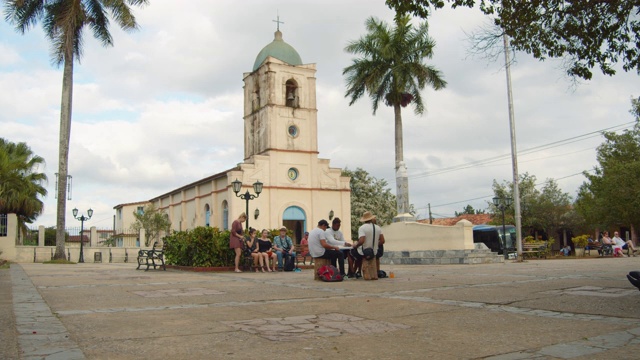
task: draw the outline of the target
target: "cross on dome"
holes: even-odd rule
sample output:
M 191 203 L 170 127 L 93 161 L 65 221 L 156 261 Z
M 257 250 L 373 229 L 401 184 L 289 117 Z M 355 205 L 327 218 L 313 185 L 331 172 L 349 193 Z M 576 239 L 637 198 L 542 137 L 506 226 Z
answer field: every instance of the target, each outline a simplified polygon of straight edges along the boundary
M 272 20 L 272 21 L 277 23 L 277 31 L 279 31 L 279 25 L 280 23 L 284 24 L 284 22 L 280 21 L 279 18 L 279 13 L 277 16 L 277 20 Z

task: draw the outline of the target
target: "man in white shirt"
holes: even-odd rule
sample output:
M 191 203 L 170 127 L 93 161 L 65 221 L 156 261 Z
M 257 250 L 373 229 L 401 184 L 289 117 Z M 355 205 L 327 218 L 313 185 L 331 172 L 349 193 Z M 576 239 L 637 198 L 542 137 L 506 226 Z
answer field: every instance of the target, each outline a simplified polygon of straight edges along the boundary
M 378 250 L 386 242 L 380 226 L 376 225 L 376 216 L 371 213 L 370 211 L 365 212 L 360 220 L 364 223 L 358 230 L 358 234 L 359 238 L 351 253 L 356 262 L 362 263 L 361 261 L 364 257 L 363 248 L 373 248 L 373 251 L 377 259 L 382 256 Z M 377 265 L 378 261 L 376 261 Z
M 331 260 L 332 265 L 335 266 L 337 261 L 340 265 L 339 269 L 342 276 L 344 276 L 344 255 L 339 249 L 339 245 L 331 245 L 327 240 L 325 231 L 329 225 L 327 221 L 323 219 L 318 222 L 318 227 L 314 229 L 310 232 L 308 241 L 309 245 L 309 253 L 314 258 L 322 258 Z
M 347 247 L 349 248 L 353 245 L 347 242 L 342 232 L 339 230 L 341 225 L 341 220 L 337 217 L 333 219 L 331 227 L 326 230 L 325 234 L 327 242 L 331 245 L 336 245 L 343 248 Z M 337 261 L 342 261 L 341 268 L 345 269 L 344 268 L 344 258 L 348 258 L 349 267 L 349 273 L 352 273 L 353 265 L 353 260 L 349 257 L 348 257 L 349 249 L 341 250 L 343 254 L 343 259 Z
M 635 254 L 637 251 L 634 246 L 632 241 L 630 240 L 625 241 L 623 240 L 619 237 L 618 231 L 614 232 L 614 236 L 612 240 L 614 244 L 614 249 L 616 248 L 620 248 L 621 250 L 620 251 L 629 249 L 629 253 L 633 255 L 635 258 Z M 615 254 L 615 249 L 614 252 Z M 632 255 L 627 255 L 630 256 Z

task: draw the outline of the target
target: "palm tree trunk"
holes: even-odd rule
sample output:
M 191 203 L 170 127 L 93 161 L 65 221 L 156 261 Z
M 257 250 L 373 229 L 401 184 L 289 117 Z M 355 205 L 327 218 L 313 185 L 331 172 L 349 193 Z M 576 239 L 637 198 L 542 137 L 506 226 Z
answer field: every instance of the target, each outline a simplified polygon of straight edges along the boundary
M 65 250 L 65 221 L 66 211 L 67 189 L 68 161 L 71 124 L 71 117 L 73 86 L 73 52 L 70 48 L 65 55 L 63 77 L 60 124 L 59 147 L 59 161 L 58 178 L 57 201 L 56 241 L 56 249 L 54 259 L 66 259 Z
M 408 176 L 407 175 L 406 168 L 403 157 L 403 132 L 402 125 L 401 108 L 399 104 L 394 104 L 395 126 L 395 147 L 396 167 L 395 165 L 396 173 L 396 192 L 397 208 L 398 216 L 409 212 Z

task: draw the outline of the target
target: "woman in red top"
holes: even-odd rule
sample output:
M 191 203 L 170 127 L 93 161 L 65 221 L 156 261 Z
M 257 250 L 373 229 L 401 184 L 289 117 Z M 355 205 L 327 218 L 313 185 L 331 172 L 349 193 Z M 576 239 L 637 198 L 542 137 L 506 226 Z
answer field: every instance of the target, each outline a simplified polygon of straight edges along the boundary
M 242 272 L 239 268 L 240 259 L 242 252 L 244 237 L 242 223 L 247 220 L 247 216 L 243 211 L 237 219 L 233 221 L 231 228 L 230 241 L 230 248 L 235 250 L 235 272 Z

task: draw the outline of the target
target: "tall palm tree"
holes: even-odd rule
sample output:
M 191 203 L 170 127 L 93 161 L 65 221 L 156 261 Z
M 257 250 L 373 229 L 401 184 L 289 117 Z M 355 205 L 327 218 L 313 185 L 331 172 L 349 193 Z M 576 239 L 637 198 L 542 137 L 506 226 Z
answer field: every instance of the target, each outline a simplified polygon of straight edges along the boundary
M 0 138 L 0 214 L 15 213 L 18 219 L 18 223 L 23 233 L 26 233 L 26 223 L 31 223 L 42 213 L 44 206 L 40 197 L 46 196 L 47 190 L 43 185 L 48 181 L 45 174 L 37 171 L 44 166 L 44 159 L 34 154 L 30 148 L 24 143 L 15 144 Z
M 23 34 L 38 22 L 42 20 L 44 31 L 51 42 L 53 59 L 57 65 L 63 65 L 62 95 L 60 120 L 58 184 L 57 195 L 56 248 L 54 259 L 66 259 L 64 248 L 65 233 L 66 197 L 69 147 L 71 124 L 73 86 L 73 76 L 74 56 L 79 60 L 82 52 L 83 30 L 87 27 L 91 28 L 95 37 L 102 42 L 103 46 L 113 45 L 109 27 L 108 14 L 123 30 L 132 30 L 137 28 L 137 22 L 131 11 L 131 6 L 140 6 L 148 4 L 148 0 L 5 0 L 6 20 L 16 25 L 17 30 Z
M 432 58 L 435 42 L 428 34 L 428 24 L 425 22 L 415 27 L 410 23 L 411 17 L 396 15 L 394 28 L 388 26 L 385 22 L 372 17 L 366 20 L 365 24 L 368 33 L 357 40 L 349 43 L 345 51 L 359 56 L 352 64 L 343 70 L 347 83 L 347 91 L 345 96 L 351 99 L 349 105 L 353 104 L 367 92 L 372 102 L 374 116 L 381 101 L 394 108 L 395 122 L 395 162 L 397 190 L 397 210 L 399 215 L 409 213 L 408 183 L 403 153 L 402 116 L 401 109 L 412 103 L 416 114 L 423 114 L 425 109 L 421 93 L 427 84 L 436 90 L 444 88 L 446 84 L 440 71 L 423 63 L 424 58 Z

